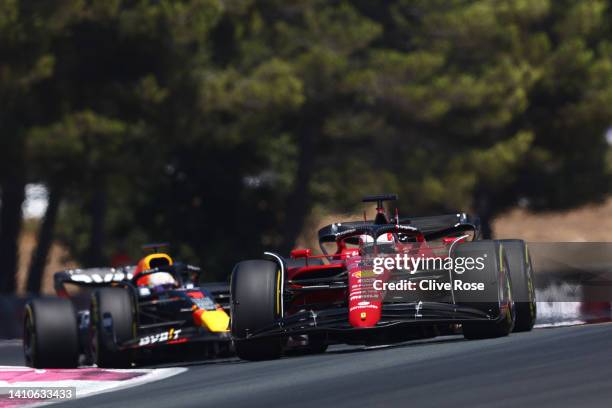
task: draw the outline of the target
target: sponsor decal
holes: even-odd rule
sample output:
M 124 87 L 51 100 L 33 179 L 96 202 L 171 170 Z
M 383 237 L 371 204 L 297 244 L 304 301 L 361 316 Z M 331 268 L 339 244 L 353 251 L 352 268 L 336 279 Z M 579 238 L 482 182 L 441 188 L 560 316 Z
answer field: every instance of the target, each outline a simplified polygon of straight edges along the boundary
M 369 278 L 377 276 L 378 274 L 373 271 L 369 270 L 358 270 L 360 271 L 354 272 L 351 274 L 356 278 Z
M 202 292 L 196 291 L 189 291 L 191 292 L 187 292 L 187 296 L 193 299 L 200 299 L 204 298 L 204 296 Z
M 178 339 L 181 332 L 181 330 L 170 329 L 170 330 L 152 335 L 145 336 L 139 339 L 139 346 L 145 346 L 169 341 Z
M 206 297 L 201 297 L 203 298 L 191 298 L 192 302 L 200 309 L 202 309 L 208 311 L 216 310 L 216 306 L 215 304 L 210 298 Z
M 365 306 L 354 306 L 349 309 L 350 312 L 352 312 L 355 310 L 361 310 L 368 309 L 379 310 L 379 305 L 369 304 Z

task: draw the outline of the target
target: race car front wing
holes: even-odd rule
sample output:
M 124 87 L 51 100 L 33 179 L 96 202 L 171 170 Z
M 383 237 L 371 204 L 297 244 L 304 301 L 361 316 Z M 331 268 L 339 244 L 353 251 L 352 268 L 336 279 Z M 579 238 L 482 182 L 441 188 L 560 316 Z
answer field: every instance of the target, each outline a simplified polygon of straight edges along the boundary
M 231 337 L 229 332 L 211 332 L 201 327 L 187 326 L 183 326 L 171 327 L 160 331 L 141 334 L 131 339 L 124 342 L 118 342 L 114 334 L 112 322 L 112 318 L 106 316 L 103 321 L 104 339 L 106 347 L 110 350 L 119 351 L 144 348 L 152 348 L 162 346 L 171 346 L 189 343 L 227 343 L 231 342 Z
M 274 336 L 288 336 L 318 332 L 340 332 L 385 330 L 393 327 L 415 325 L 458 324 L 468 321 L 490 321 L 499 319 L 501 316 L 486 313 L 478 309 L 467 306 L 433 302 L 412 302 L 408 303 L 389 303 L 383 305 L 381 319 L 375 326 L 366 328 L 355 328 L 348 323 L 348 308 L 344 307 L 316 311 L 312 310 L 304 310 L 279 320 L 274 324 L 260 330 L 247 333 L 246 338 L 250 338 Z

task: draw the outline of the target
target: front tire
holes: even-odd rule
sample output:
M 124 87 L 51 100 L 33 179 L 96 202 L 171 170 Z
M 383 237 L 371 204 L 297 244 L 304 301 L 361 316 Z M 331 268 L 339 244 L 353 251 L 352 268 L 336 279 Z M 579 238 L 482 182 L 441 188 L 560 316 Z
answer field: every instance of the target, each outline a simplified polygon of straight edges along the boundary
M 91 354 L 94 363 L 103 368 L 123 368 L 131 366 L 131 356 L 129 352 L 116 350 L 108 342 L 115 342 L 119 344 L 135 337 L 135 310 L 131 294 L 127 289 L 119 288 L 101 288 L 93 293 L 91 307 Z M 112 322 L 112 333 L 107 333 L 106 325 L 109 321 Z
M 231 332 L 234 339 L 235 351 L 239 358 L 252 361 L 267 360 L 280 358 L 283 350 L 283 339 L 276 337 L 249 338 L 249 334 L 273 326 L 278 320 L 282 314 L 282 301 L 281 286 L 283 282 L 279 265 L 275 262 L 264 260 L 251 260 L 238 263 L 233 270 L 231 280 Z
M 68 299 L 58 298 L 41 298 L 33 300 L 27 304 L 25 310 L 23 347 L 26 365 L 36 368 L 74 368 L 78 366 L 79 352 L 78 329 L 75 309 L 72 303 Z

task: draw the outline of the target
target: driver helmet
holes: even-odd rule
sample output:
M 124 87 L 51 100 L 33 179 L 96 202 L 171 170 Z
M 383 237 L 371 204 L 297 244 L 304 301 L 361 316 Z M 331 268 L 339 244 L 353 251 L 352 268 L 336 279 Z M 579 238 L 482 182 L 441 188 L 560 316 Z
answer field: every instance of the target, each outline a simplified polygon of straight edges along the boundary
M 395 243 L 394 233 L 386 233 L 381 235 L 376 239 L 376 243 L 379 244 L 390 244 Z M 374 243 L 374 239 L 371 235 L 363 234 L 365 235 L 360 235 L 359 238 L 360 245 L 370 245 Z
M 177 287 L 178 283 L 172 274 L 168 272 L 160 271 L 155 273 L 145 275 L 137 279 L 136 282 L 139 287 L 147 287 L 151 289 L 163 289 L 171 287 Z M 154 268 L 173 265 L 172 259 L 166 254 L 157 253 L 149 255 L 141 260 L 138 265 L 134 274 L 136 277 L 143 272 Z

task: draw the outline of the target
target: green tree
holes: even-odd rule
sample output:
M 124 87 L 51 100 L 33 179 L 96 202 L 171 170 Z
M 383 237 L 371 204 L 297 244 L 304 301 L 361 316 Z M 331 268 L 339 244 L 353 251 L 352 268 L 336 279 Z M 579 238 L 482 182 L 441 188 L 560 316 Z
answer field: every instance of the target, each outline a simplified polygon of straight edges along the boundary
M 121 230 L 139 230 L 132 224 L 131 213 L 123 196 L 138 194 L 139 179 L 152 177 L 163 168 L 163 121 L 156 120 L 156 116 L 165 114 L 158 107 L 169 93 L 167 88 L 182 87 L 191 69 L 206 60 L 202 45 L 221 8 L 216 0 L 142 2 L 113 1 L 74 2 L 74 19 L 53 38 L 51 50 L 58 61 L 54 72 L 42 85 L 53 114 L 50 119 L 30 131 L 28 147 L 33 178 L 46 184 L 50 192 L 50 204 L 39 232 L 39 245 L 32 258 L 28 290 L 37 293 L 56 222 L 59 218 L 59 237 L 67 244 L 74 256 L 85 265 L 104 265 L 117 244 L 116 217 L 120 213 Z M 159 129 L 151 128 L 153 122 Z
M 163 216 L 165 199 L 172 200 L 171 191 L 162 191 L 161 181 L 172 162 L 170 154 L 176 147 L 186 128 L 192 129 L 192 121 L 199 120 L 194 113 L 197 109 L 193 98 L 196 70 L 208 61 L 206 48 L 208 33 L 222 10 L 218 1 L 192 0 L 193 1 L 118 2 L 111 12 L 85 21 L 74 28 L 61 49 L 67 50 L 69 57 L 64 76 L 59 79 L 61 90 L 73 88 L 75 96 L 73 108 L 86 109 L 122 124 L 124 130 L 112 138 L 115 147 L 108 149 L 104 140 L 89 146 L 80 166 L 93 177 L 67 198 L 60 214 L 60 237 L 86 266 L 105 264 L 114 250 L 126 243 L 134 256 L 146 239 L 165 240 L 166 233 L 157 235 L 154 228 L 156 219 Z M 142 220 L 138 210 L 143 202 L 155 209 L 152 218 Z M 90 159 L 94 154 L 102 160 L 97 164 Z
M 0 276 L 0 293 L 10 293 L 14 290 L 18 256 L 18 243 L 22 216 L 21 209 L 24 198 L 24 190 L 28 177 L 26 158 L 26 136 L 30 127 L 48 120 L 50 113 L 46 108 L 45 93 L 41 84 L 53 74 L 56 61 L 55 56 L 50 52 L 51 38 L 63 29 L 70 19 L 72 6 L 69 2 L 58 3 L 52 6 L 33 1 L 8 0 L 0 2 L 0 84 L 0 187 L 2 195 L 2 205 L 0 211 L 0 256 L 3 260 L 2 274 Z
M 4 1 L 0 21 L 0 82 L 2 141 L 0 183 L 2 190 L 0 253 L 14 260 L 24 182 L 39 181 L 50 187 L 50 205 L 39 233 L 39 247 L 33 258 L 29 288 L 36 292 L 54 230 L 83 265 L 104 264 L 117 247 L 125 245 L 134 257 L 146 240 L 170 240 L 178 256 L 202 264 L 213 276 L 225 277 L 237 259 L 258 255 L 265 248 L 285 251 L 292 247 L 312 213 L 353 210 L 363 194 L 387 191 L 398 192 L 403 215 L 471 208 L 482 217 L 485 236 L 490 236 L 490 219 L 524 198 L 535 209 L 570 207 L 601 198 L 610 192 L 610 172 L 603 132 L 612 122 L 612 10 L 608 1 L 493 0 L 392 0 L 380 3 L 363 0 L 233 0 L 33 2 Z
M 610 107 L 610 6 L 604 2 L 496 1 L 395 1 L 382 8 L 360 0 L 351 2 L 352 9 L 383 29 L 365 49 L 348 54 L 348 70 L 325 86 L 325 90 L 338 90 L 332 109 L 325 109 L 322 116 L 321 147 L 314 158 L 316 171 L 310 190 L 320 205 L 345 210 L 367 191 L 398 191 L 403 198 L 402 211 L 410 213 L 472 209 L 482 217 L 484 236 L 490 236 L 490 219 L 522 198 L 527 198 L 534 208 L 569 207 L 605 196 L 610 190 L 610 175 L 605 166 L 604 130 L 612 121 Z M 332 32 L 335 22 L 340 27 L 348 26 L 342 19 L 336 18 L 324 25 Z M 325 70 L 321 68 L 316 77 L 321 79 Z M 351 8 L 347 3 L 340 3 L 338 7 Z M 326 13 L 321 6 L 316 12 Z
M 163 129 L 175 142 L 166 157 L 166 173 L 149 184 L 145 197 L 166 190 L 174 198 L 155 205 L 145 199 L 137 208 L 139 222 L 151 236 L 167 235 L 194 258 L 200 258 L 208 268 L 226 275 L 234 260 L 256 255 L 264 248 L 290 249 L 311 211 L 352 209 L 364 193 L 396 190 L 403 198 L 401 212 L 408 214 L 469 208 L 482 215 L 485 235 L 490 235 L 490 219 L 524 196 L 535 206 L 570 205 L 597 199 L 608 192 L 609 174 L 601 167 L 603 126 L 611 119 L 605 105 L 584 105 L 585 113 L 598 115 L 577 121 L 588 162 L 579 173 L 596 179 L 586 192 L 556 203 L 534 177 L 549 172 L 544 181 L 571 194 L 559 169 L 575 167 L 576 147 L 540 127 L 566 115 L 550 104 L 550 117 L 536 117 L 543 85 L 553 77 L 552 90 L 558 92 L 562 83 L 570 82 L 577 93 L 570 100 L 587 102 L 595 90 L 601 103 L 608 94 L 605 48 L 610 10 L 594 5 L 597 24 L 583 23 L 589 27 L 601 27 L 587 47 L 602 61 L 585 69 L 593 71 L 592 86 L 567 72 L 555 77 L 556 59 L 565 47 L 556 34 L 559 22 L 573 14 L 572 8 L 545 1 L 393 1 L 382 4 L 360 1 L 229 2 L 210 35 L 209 61 L 190 75 L 192 92 L 180 91 L 162 107 L 173 119 Z M 550 98 L 561 107 L 571 102 L 560 92 Z M 185 100 L 199 109 L 185 111 Z M 539 195 L 549 200 L 540 204 Z

